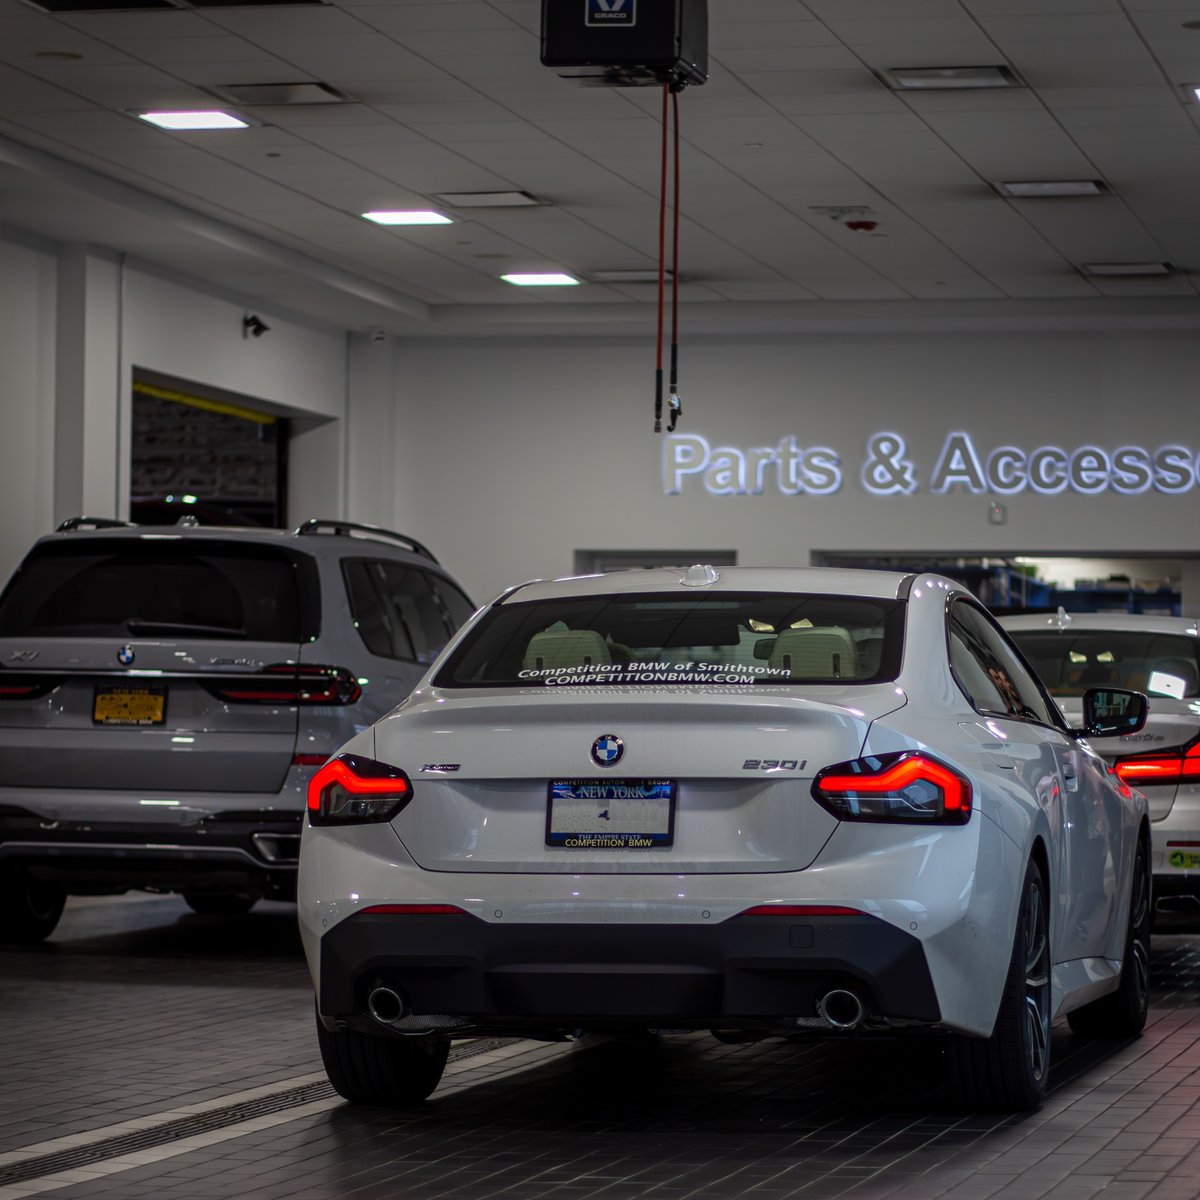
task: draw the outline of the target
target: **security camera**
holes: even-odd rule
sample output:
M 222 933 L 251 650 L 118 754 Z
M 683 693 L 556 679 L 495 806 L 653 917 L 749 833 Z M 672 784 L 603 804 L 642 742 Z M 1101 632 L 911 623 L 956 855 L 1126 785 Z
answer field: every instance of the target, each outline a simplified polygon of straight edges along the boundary
M 271 328 L 255 314 L 247 314 L 243 319 L 243 337 L 252 336 L 257 338 L 261 336 Z

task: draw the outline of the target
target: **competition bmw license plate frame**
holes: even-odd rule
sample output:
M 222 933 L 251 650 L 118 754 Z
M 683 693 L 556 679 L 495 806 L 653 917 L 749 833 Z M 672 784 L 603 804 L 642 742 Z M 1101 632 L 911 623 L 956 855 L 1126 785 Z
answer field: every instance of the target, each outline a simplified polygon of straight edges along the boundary
M 663 779 L 620 779 L 572 778 L 551 780 L 548 789 L 545 843 L 548 847 L 575 850 L 661 849 L 673 846 L 677 788 L 676 781 Z

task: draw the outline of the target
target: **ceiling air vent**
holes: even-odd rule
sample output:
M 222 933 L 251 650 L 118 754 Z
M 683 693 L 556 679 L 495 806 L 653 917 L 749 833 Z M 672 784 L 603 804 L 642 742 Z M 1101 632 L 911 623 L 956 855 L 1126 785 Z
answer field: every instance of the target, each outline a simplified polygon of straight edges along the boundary
M 257 7 L 275 7 L 305 5 L 309 6 L 326 4 L 328 0 L 189 0 L 185 2 L 181 1 L 177 7 L 188 8 L 201 8 L 240 7 L 244 8 Z
M 319 82 L 293 82 L 287 83 L 231 84 L 212 87 L 210 91 L 233 104 L 246 107 L 261 106 L 329 104 L 352 103 L 349 97 L 330 86 Z
M 45 12 L 58 14 L 63 13 L 118 12 L 218 7 L 271 7 L 303 5 L 324 5 L 328 0 L 26 0 L 31 6 Z
M 29 0 L 33 7 L 49 13 L 79 13 L 113 11 L 139 11 L 173 9 L 176 5 L 165 0 Z

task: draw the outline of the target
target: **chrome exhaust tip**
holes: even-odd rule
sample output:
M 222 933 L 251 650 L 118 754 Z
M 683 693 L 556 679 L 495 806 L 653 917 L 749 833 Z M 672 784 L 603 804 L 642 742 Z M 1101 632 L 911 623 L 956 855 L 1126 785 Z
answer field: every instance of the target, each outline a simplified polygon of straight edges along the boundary
M 835 988 L 825 993 L 817 1002 L 817 1011 L 827 1024 L 835 1029 L 843 1031 L 852 1031 L 862 1024 L 866 1016 L 866 1012 L 863 1002 L 856 992 L 843 988 Z
M 367 1007 L 372 1018 L 383 1025 L 390 1026 L 403 1019 L 407 1011 L 407 1004 L 399 992 L 382 984 L 377 984 L 369 992 L 367 998 Z

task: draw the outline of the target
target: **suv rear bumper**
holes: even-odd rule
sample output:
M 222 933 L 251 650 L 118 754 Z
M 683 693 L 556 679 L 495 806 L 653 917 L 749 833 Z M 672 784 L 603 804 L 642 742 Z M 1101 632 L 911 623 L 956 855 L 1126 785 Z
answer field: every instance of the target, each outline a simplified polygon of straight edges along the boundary
M 925 1023 L 939 1022 L 940 1010 L 922 945 L 916 937 L 872 917 L 737 917 L 709 927 L 689 924 L 493 924 L 470 915 L 358 914 L 342 921 L 320 939 L 320 1013 L 327 1018 L 369 1023 L 367 993 L 378 981 L 399 992 L 412 1014 L 448 1015 L 491 1028 L 584 1027 L 624 1022 L 663 1027 L 708 1027 L 745 1021 L 751 1024 L 819 1025 L 816 1001 L 832 988 L 850 988 L 860 996 L 868 1017 Z
M 131 889 L 250 893 L 278 899 L 294 899 L 300 830 L 300 814 L 273 812 L 215 814 L 195 824 L 175 828 L 136 826 L 124 823 L 47 822 L 22 809 L 0 809 L 0 871 L 18 873 L 58 886 L 70 893 L 120 892 Z

